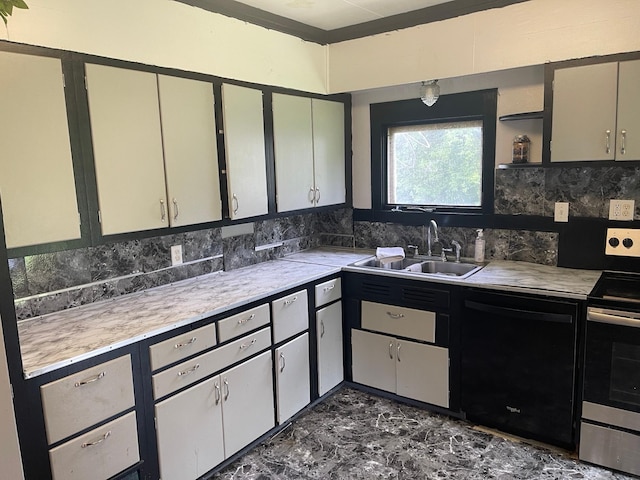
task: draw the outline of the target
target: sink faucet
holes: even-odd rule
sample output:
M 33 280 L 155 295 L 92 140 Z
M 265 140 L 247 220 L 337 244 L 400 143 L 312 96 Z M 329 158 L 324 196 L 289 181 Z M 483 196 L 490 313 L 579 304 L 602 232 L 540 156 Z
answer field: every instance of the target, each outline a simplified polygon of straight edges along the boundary
M 427 244 L 428 248 L 427 255 L 430 256 L 432 255 L 431 246 L 432 244 L 431 227 L 433 227 L 434 235 L 434 240 L 433 238 L 434 243 L 439 241 L 438 236 L 438 227 L 436 221 L 432 219 L 428 225 L 427 226 Z
M 454 239 L 451 243 L 455 248 L 456 259 L 456 263 L 459 263 L 460 261 L 461 246 L 460 243 L 455 240 Z

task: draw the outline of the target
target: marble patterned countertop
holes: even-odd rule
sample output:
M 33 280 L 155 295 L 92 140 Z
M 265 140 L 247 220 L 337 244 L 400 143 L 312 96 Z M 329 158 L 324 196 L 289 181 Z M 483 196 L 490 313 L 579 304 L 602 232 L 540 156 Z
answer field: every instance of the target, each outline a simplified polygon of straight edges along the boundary
M 218 272 L 160 287 L 19 322 L 18 327 L 25 378 L 31 378 L 97 355 L 224 312 L 339 272 L 344 266 L 372 255 L 372 251 L 343 249 L 321 248 L 226 272 Z M 491 262 L 480 271 L 464 280 L 452 281 L 445 278 L 437 281 L 506 290 L 560 295 L 570 298 L 585 298 L 602 272 L 557 268 L 521 262 Z

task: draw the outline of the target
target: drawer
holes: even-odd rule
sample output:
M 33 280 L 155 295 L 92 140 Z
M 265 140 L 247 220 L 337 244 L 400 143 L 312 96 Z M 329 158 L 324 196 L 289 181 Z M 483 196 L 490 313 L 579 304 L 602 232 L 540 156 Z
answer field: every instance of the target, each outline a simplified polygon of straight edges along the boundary
M 54 448 L 49 451 L 53 480 L 106 480 L 140 461 L 135 411 L 130 413 Z
M 244 334 L 255 329 L 268 324 L 270 320 L 269 307 L 268 303 L 259 306 L 224 319 L 218 322 L 219 334 L 220 342 L 224 342 Z
M 43 409 L 48 441 L 52 444 L 134 406 L 134 395 L 130 354 L 41 386 L 41 392 Z
M 315 307 L 318 308 L 328 303 L 332 302 L 341 298 L 341 278 L 336 278 L 322 283 L 315 286 Z
M 361 322 L 361 326 L 365 329 L 428 342 L 435 343 L 436 314 L 433 312 L 363 301 L 362 303 Z
M 192 355 L 208 349 L 216 345 L 216 339 L 215 324 L 208 325 L 171 338 L 162 342 L 155 344 L 150 347 L 150 357 L 151 367 L 154 371 L 167 365 L 174 363 Z
M 153 391 L 156 400 L 181 388 L 192 384 L 239 361 L 271 346 L 271 328 L 267 327 L 259 331 L 236 340 L 226 345 L 170 368 L 153 376 Z
M 303 290 L 279 299 L 272 302 L 274 343 L 278 343 L 302 331 L 308 329 L 309 323 L 307 290 Z

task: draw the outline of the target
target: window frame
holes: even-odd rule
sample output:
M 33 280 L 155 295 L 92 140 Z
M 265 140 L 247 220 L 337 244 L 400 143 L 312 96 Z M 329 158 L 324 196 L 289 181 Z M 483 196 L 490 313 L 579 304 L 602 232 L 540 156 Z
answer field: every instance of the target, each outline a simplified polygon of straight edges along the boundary
M 432 107 L 425 106 L 419 98 L 374 104 L 370 104 L 372 206 L 374 213 L 399 212 L 397 205 L 388 203 L 387 196 L 388 171 L 387 167 L 388 129 L 392 127 L 409 125 L 476 120 L 482 120 L 483 138 L 481 197 L 481 207 L 433 207 L 401 209 L 401 213 L 420 211 L 439 214 L 489 215 L 493 213 L 495 156 L 498 89 L 489 89 L 441 96 Z

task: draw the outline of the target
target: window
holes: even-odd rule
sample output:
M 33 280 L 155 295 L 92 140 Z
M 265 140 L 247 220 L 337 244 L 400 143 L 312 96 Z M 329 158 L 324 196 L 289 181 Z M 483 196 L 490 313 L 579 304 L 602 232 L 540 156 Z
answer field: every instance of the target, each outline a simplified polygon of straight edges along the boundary
M 388 212 L 424 210 L 429 212 L 450 213 L 488 214 L 493 212 L 493 196 L 495 157 L 495 140 L 497 93 L 495 89 L 441 96 L 435 106 L 427 107 L 418 99 L 390 102 L 371 105 L 372 169 L 372 191 L 374 211 Z

